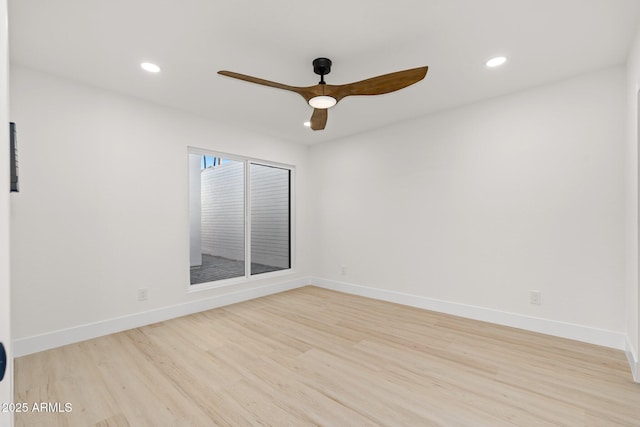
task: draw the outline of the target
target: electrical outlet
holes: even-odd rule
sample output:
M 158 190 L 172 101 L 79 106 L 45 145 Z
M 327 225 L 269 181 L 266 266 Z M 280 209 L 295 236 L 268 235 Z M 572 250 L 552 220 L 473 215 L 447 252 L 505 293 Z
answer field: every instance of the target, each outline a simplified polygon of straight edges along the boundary
M 142 289 L 138 289 L 137 298 L 138 296 L 138 301 L 146 301 L 148 298 L 148 289 L 146 288 L 140 288 Z
M 341 275 L 346 276 L 347 274 L 347 267 L 345 266 L 341 266 Z
M 530 304 L 537 305 L 541 305 L 542 303 L 542 298 L 541 291 L 534 290 L 530 290 Z

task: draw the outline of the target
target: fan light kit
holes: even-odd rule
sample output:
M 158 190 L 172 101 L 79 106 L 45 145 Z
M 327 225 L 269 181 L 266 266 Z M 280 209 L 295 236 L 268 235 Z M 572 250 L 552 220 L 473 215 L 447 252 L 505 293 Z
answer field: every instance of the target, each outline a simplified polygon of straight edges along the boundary
M 320 95 L 312 98 L 308 101 L 309 105 L 315 108 L 324 109 L 331 108 L 337 104 L 337 100 L 332 97 L 324 95 Z
M 327 110 L 335 105 L 343 98 L 353 95 L 378 95 L 396 91 L 416 83 L 424 78 L 428 70 L 427 66 L 415 68 L 383 75 L 352 83 L 340 85 L 328 85 L 324 80 L 324 76 L 330 73 L 332 62 L 329 58 L 318 58 L 313 61 L 314 72 L 322 77 L 317 85 L 306 87 L 291 86 L 225 70 L 217 72 L 222 75 L 257 84 L 287 90 L 301 95 L 314 109 L 309 126 L 314 130 L 321 130 L 325 128 L 328 115 Z

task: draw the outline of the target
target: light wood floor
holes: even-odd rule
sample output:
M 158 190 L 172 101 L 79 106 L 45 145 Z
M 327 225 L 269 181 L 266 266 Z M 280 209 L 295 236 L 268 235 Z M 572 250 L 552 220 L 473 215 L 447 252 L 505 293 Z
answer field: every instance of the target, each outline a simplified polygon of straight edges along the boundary
M 72 413 L 17 413 L 16 426 L 269 426 L 528 426 L 640 426 L 640 384 L 633 383 L 624 353 L 614 350 L 311 287 L 307 287 L 18 358 L 15 367 L 16 402 L 55 402 L 72 404 Z

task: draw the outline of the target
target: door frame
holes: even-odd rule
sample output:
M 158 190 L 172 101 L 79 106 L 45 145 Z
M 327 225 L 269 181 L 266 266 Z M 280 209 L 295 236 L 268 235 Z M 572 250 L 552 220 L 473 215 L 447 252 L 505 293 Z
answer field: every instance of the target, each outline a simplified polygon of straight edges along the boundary
M 0 383 L 0 405 L 12 403 L 13 399 L 13 361 L 10 305 L 11 300 L 10 285 L 10 252 L 9 225 L 10 221 L 9 166 L 9 111 L 8 92 L 9 67 L 8 44 L 8 13 L 7 0 L 0 0 L 0 49 L 0 159 L 4 159 L 0 165 L 0 237 L 0 278 L 0 340 L 4 345 L 7 356 L 7 365 L 4 378 Z M 4 411 L 0 406 L 0 427 L 13 427 L 13 414 L 10 410 Z

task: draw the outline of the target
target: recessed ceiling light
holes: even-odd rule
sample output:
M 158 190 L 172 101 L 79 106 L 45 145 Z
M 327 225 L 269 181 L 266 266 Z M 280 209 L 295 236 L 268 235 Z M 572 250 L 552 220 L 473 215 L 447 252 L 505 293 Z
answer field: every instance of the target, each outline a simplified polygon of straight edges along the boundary
M 491 68 L 500 66 L 506 62 L 507 58 L 503 56 L 498 56 L 490 59 L 486 62 L 486 66 Z
M 306 127 L 310 127 L 311 125 L 310 121 L 306 121 L 305 123 L 304 121 L 304 126 Z
M 155 64 L 147 62 L 144 62 L 140 64 L 142 69 L 152 73 L 156 73 L 160 72 L 160 67 Z

